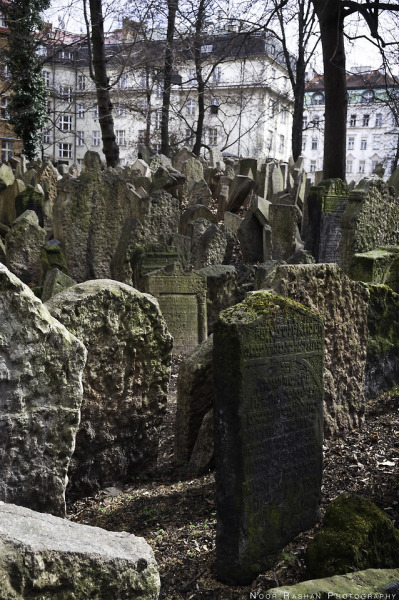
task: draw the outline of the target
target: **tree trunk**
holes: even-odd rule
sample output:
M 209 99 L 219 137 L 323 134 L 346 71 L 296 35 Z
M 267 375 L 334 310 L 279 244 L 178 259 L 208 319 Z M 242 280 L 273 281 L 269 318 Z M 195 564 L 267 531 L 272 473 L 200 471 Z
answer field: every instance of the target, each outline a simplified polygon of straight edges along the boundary
M 298 62 L 296 72 L 296 81 L 293 92 L 294 94 L 294 106 L 292 128 L 292 150 L 293 160 L 296 161 L 301 154 L 302 148 L 304 103 L 305 85 L 305 63 L 303 59 L 300 65 L 300 57 L 298 57 Z
M 101 130 L 103 146 L 103 151 L 106 158 L 107 166 L 116 167 L 119 161 L 119 148 L 115 141 L 114 124 L 112 114 L 112 105 L 110 97 L 110 88 L 106 68 L 106 63 L 104 39 L 104 27 L 101 0 L 90 0 L 91 34 L 93 65 L 99 114 L 99 121 Z
M 170 103 L 173 63 L 173 49 L 175 25 L 176 14 L 178 5 L 178 0 L 168 0 L 168 13 L 167 32 L 163 81 L 164 88 L 163 91 L 162 114 L 161 131 L 161 153 L 169 157 L 170 152 L 169 135 L 169 121 Z
M 324 74 L 325 104 L 324 162 L 323 171 L 323 179 L 336 178 L 345 179 L 346 151 L 347 90 L 346 83 L 345 57 L 343 27 L 343 18 L 340 11 L 340 0 L 330 0 L 326 2 L 322 0 L 312 0 L 318 17 L 320 28 L 323 54 Z

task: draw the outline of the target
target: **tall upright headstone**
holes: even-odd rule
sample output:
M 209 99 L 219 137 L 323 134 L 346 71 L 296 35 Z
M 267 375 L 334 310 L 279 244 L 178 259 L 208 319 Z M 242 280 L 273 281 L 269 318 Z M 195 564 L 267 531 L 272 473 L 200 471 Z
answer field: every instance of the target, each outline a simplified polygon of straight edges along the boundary
M 304 222 L 303 229 L 303 235 L 305 242 L 305 249 L 310 251 L 318 263 L 333 263 L 340 264 L 341 252 L 340 246 L 341 236 L 340 219 L 345 209 L 349 194 L 348 185 L 340 179 L 330 179 L 320 182 L 319 185 L 311 188 L 306 201 Z
M 313 526 L 318 517 L 322 470 L 323 411 L 323 323 L 317 313 L 297 303 L 273 294 L 259 292 L 250 296 L 243 302 L 222 312 L 214 330 L 215 449 L 217 505 L 217 565 L 221 580 L 231 584 L 247 584 L 273 563 L 278 552 L 299 532 Z
M 196 272 L 186 273 L 179 266 L 175 264 L 168 266 L 164 269 L 149 273 L 142 278 L 142 286 L 143 290 L 158 299 L 160 309 L 174 340 L 173 349 L 174 353 L 185 353 L 192 350 L 207 337 L 206 278 Z

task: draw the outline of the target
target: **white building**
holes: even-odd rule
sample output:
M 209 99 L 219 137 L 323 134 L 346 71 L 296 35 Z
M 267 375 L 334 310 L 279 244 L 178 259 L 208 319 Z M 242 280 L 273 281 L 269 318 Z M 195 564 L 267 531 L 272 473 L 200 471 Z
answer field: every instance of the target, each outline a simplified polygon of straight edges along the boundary
M 201 42 L 201 74 L 205 82 L 204 100 L 205 104 L 203 141 L 206 146 L 217 146 L 226 153 L 239 156 L 271 157 L 287 161 L 291 151 L 292 95 L 286 69 L 277 43 L 268 33 L 251 34 L 225 31 L 223 34 L 209 36 Z M 49 31 L 43 42 L 44 65 L 43 75 L 50 93 L 48 101 L 48 125 L 43 133 L 43 156 L 68 164 L 81 163 L 86 150 L 95 150 L 101 153 L 102 144 L 94 84 L 90 77 L 87 45 L 78 37 Z M 136 159 L 139 146 L 146 143 L 154 153 L 160 149 L 160 135 L 162 96 L 162 68 L 163 40 L 131 42 L 124 28 L 108 39 L 107 48 L 115 133 L 120 150 L 121 164 Z M 173 81 L 169 128 L 171 144 L 176 148 L 192 144 L 198 117 L 198 91 L 192 41 L 186 40 L 176 43 L 176 57 Z
M 347 137 L 346 144 L 346 178 L 348 182 L 354 181 L 358 183 L 365 175 L 371 174 L 379 163 L 383 163 L 386 178 L 390 175 L 398 143 L 398 129 L 392 106 L 395 91 L 394 82 L 378 71 L 370 71 L 363 68 L 361 72 L 347 75 L 348 105 Z M 324 118 L 324 85 L 322 77 L 317 76 L 307 84 L 305 99 L 305 108 L 303 129 L 302 153 L 305 160 L 305 168 L 314 180 L 312 173 L 323 170 Z M 387 81 L 389 86 L 387 90 Z

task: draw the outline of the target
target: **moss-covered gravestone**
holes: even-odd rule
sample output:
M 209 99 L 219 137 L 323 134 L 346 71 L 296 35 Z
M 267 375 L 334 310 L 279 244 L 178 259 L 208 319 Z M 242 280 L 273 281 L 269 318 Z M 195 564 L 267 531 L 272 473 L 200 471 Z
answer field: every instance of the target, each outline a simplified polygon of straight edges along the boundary
M 222 312 L 214 330 L 215 446 L 218 526 L 217 530 L 217 563 L 220 579 L 231 584 L 247 584 L 275 561 L 277 553 L 299 532 L 313 526 L 318 517 L 322 473 L 323 405 L 323 324 L 318 314 L 299 304 L 276 295 L 262 292 L 251 295 L 244 302 Z
M 174 340 L 173 349 L 175 353 L 186 353 L 192 350 L 207 337 L 206 278 L 195 272 L 186 273 L 177 265 L 170 265 L 163 269 L 149 273 L 142 278 L 142 289 L 158 299 L 161 312 L 164 317 L 169 330 Z

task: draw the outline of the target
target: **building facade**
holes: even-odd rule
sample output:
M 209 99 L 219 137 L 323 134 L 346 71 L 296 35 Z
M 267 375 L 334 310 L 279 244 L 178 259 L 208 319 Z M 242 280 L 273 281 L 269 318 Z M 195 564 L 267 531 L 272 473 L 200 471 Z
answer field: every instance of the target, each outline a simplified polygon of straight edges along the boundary
M 394 81 L 381 72 L 368 70 L 363 68 L 360 73 L 347 74 L 348 104 L 346 152 L 346 180 L 357 183 L 366 175 L 370 175 L 380 163 L 385 169 L 385 177 L 390 176 L 398 144 L 397 113 L 395 109 L 396 87 Z M 305 168 L 314 182 L 315 173 L 323 170 L 324 118 L 324 83 L 322 77 L 316 76 L 306 86 L 302 149 Z
M 204 123 L 202 140 L 206 147 L 216 146 L 228 155 L 270 157 L 287 161 L 291 151 L 292 95 L 284 61 L 278 58 L 280 50 L 271 35 L 225 32 L 202 38 L 199 59 L 194 57 L 193 44 L 190 38 L 177 42 L 170 111 L 169 129 L 172 148 L 193 145 L 200 110 L 199 77 L 203 83 Z M 101 131 L 94 84 L 91 78 L 88 49 L 84 40 L 79 37 L 49 29 L 43 39 L 43 74 L 49 93 L 47 104 L 48 122 L 43 134 L 42 156 L 68 165 L 82 163 L 86 150 L 102 151 Z M 162 40 L 136 38 L 133 43 L 123 28 L 108 38 L 106 46 L 116 140 L 119 146 L 121 165 L 135 160 L 140 145 L 148 145 L 153 152 L 159 151 L 161 140 L 160 132 L 162 112 L 162 60 L 164 44 Z

